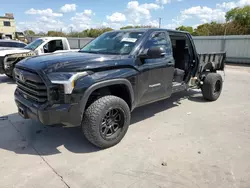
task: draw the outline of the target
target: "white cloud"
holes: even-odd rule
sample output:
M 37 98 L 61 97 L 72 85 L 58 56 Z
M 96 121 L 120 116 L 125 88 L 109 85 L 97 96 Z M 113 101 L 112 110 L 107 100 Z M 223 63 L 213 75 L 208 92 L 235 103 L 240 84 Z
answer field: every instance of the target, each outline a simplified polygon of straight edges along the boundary
M 156 10 L 160 8 L 160 6 L 156 4 L 152 3 L 146 4 L 148 3 L 143 4 L 139 4 L 139 2 L 137 1 L 130 1 L 129 3 L 128 1 L 126 12 L 125 10 L 128 19 L 129 21 L 130 22 L 134 24 L 143 24 L 149 21 L 151 17 L 151 13 L 150 10 Z
M 37 15 L 45 16 L 56 17 L 60 17 L 64 15 L 60 13 L 54 13 L 52 9 L 48 8 L 48 9 L 41 10 L 32 8 L 30 9 L 25 12 L 26 14 Z
M 156 4 L 152 3 L 148 3 L 150 4 L 146 3 L 144 4 L 143 4 L 139 7 L 150 10 L 151 9 L 152 9 L 156 10 L 160 8 L 160 6 Z
M 113 22 L 102 22 L 101 24 L 96 27 L 101 27 L 99 26 L 104 27 L 109 27 L 115 29 L 119 29 L 123 26 L 122 25 L 121 23 Z
M 150 20 L 145 24 L 153 27 L 159 27 L 159 21 L 157 20 Z
M 86 10 L 84 10 L 83 14 L 87 15 L 85 16 L 91 16 L 96 14 L 92 12 L 94 11 L 88 9 Z
M 156 3 L 161 4 L 167 4 L 171 2 L 171 0 L 156 0 Z M 178 0 L 178 1 L 179 1 L 180 0 Z
M 238 6 L 236 4 L 235 2 L 224 2 L 220 4 L 216 4 L 216 6 L 217 8 L 229 10 Z
M 59 20 L 53 19 L 50 17 L 43 16 L 41 17 L 36 19 L 36 21 L 30 22 L 21 22 L 17 23 L 19 30 L 23 31 L 29 29 L 35 31 L 36 33 L 41 32 L 46 32 L 50 30 L 59 31 L 66 31 L 67 29 L 67 28 L 64 23 Z
M 238 7 L 242 7 L 246 5 L 250 5 L 250 0 L 241 0 L 239 1 L 223 2 L 224 3 L 216 4 L 217 9 L 218 8 L 228 10 Z
M 225 2 L 218 4 L 216 4 L 216 8 L 213 8 L 215 9 L 205 6 L 197 6 L 191 7 L 182 11 L 181 10 L 180 16 L 174 19 L 172 19 L 172 23 L 168 24 L 169 27 L 175 27 L 175 28 L 181 25 L 188 19 L 199 19 L 199 22 L 204 23 L 208 23 L 212 21 L 221 22 L 221 23 L 225 22 L 225 16 L 227 11 L 233 8 L 238 7 L 242 7 L 246 5 L 250 5 L 250 0 L 241 0 L 237 1 Z
M 195 6 L 197 7 L 192 7 L 184 10 L 184 11 L 181 12 L 181 15 L 184 16 L 184 17 L 183 21 L 189 18 L 195 17 L 200 19 L 203 23 L 212 22 L 210 21 L 224 22 L 225 20 L 225 14 L 226 14 L 223 10 L 219 9 L 213 9 L 205 6 L 201 7 L 202 6 Z
M 66 5 L 62 6 L 60 10 L 61 10 L 61 12 L 65 13 L 74 12 L 76 9 L 76 4 L 64 4 Z
M 122 22 L 126 21 L 126 16 L 124 14 L 117 12 L 114 13 L 110 16 L 106 16 L 107 20 L 109 20 L 111 22 Z
M 85 10 L 81 13 L 76 13 L 74 17 L 71 18 L 72 23 L 74 26 L 75 27 L 71 26 L 76 30 L 81 30 L 86 29 L 92 27 L 93 23 L 92 25 L 92 16 L 96 15 L 95 14 L 92 10 L 85 9 L 87 10 Z
M 236 4 L 241 7 L 246 5 L 250 5 L 250 0 L 241 0 Z

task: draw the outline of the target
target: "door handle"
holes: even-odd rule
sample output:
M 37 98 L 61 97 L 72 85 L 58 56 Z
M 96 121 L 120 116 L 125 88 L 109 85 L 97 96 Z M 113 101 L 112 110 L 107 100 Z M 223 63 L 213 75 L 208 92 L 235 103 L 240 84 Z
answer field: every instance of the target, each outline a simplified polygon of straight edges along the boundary
M 160 54 L 161 56 L 162 57 L 163 57 L 167 54 L 164 52 Z
M 169 66 L 173 66 L 174 64 L 174 62 L 168 62 L 167 65 Z

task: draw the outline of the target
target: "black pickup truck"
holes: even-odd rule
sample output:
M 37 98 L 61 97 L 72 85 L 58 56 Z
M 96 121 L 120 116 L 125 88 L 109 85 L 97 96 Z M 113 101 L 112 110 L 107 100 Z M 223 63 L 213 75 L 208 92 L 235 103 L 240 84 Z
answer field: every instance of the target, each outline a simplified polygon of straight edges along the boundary
M 205 99 L 212 101 L 217 100 L 221 93 L 223 82 L 222 77 L 217 71 L 224 70 L 225 53 L 203 54 L 197 54 L 191 35 L 185 32 L 175 31 L 163 29 L 133 29 L 108 32 L 103 34 L 86 45 L 78 52 L 72 52 L 46 55 L 27 58 L 17 63 L 15 70 L 17 87 L 15 91 L 15 101 L 17 105 L 19 114 L 24 118 L 37 120 L 47 125 L 59 124 L 81 126 L 83 133 L 88 140 L 95 145 L 101 148 L 108 148 L 120 142 L 126 133 L 130 123 L 131 112 L 137 107 L 157 101 L 169 98 L 173 93 L 185 90 L 189 88 L 200 88 Z

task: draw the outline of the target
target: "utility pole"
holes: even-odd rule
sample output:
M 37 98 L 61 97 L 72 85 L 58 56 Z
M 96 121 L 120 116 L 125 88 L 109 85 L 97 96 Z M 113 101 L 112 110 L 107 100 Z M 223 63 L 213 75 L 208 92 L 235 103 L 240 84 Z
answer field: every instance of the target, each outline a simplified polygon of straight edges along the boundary
M 161 22 L 162 18 L 159 18 L 159 28 L 161 28 Z
M 71 27 L 70 25 L 70 31 L 72 34 L 73 29 L 72 25 Z

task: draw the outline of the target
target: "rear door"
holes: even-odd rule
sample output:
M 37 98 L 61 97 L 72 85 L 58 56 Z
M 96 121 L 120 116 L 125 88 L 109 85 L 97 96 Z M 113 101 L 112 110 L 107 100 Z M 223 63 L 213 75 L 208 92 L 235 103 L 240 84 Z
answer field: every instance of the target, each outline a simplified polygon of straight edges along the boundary
M 168 33 L 164 31 L 156 31 L 151 34 L 143 46 L 143 50 L 146 50 L 152 47 L 163 47 L 165 50 L 165 54 L 160 58 L 150 59 L 146 59 L 140 67 L 139 65 L 140 74 L 138 78 L 138 83 L 139 91 L 138 93 L 139 105 L 141 105 L 162 99 L 170 96 L 172 92 L 172 83 L 174 72 L 174 61 L 172 53 L 172 47 L 170 39 Z

